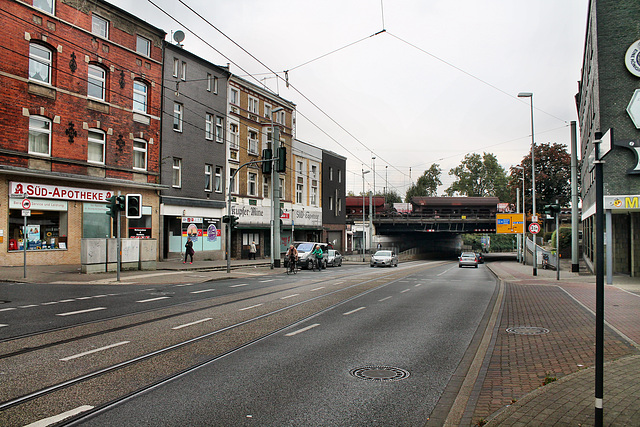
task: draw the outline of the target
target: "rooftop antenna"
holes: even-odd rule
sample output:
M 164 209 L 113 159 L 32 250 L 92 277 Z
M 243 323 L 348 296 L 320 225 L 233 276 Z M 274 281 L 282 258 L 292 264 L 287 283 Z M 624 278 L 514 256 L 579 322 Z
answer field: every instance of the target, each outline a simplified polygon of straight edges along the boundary
M 178 30 L 173 33 L 173 38 L 179 47 L 181 47 L 183 46 L 182 42 L 185 38 L 185 34 L 183 31 L 179 30 Z

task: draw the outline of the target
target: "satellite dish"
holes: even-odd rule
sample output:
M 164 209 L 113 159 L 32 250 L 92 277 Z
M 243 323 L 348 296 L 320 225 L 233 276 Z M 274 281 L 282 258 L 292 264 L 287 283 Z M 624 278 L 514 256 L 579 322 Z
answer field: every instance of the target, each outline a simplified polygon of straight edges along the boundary
M 178 30 L 173 33 L 173 38 L 179 45 L 185 38 L 185 34 L 183 31 L 179 30 Z

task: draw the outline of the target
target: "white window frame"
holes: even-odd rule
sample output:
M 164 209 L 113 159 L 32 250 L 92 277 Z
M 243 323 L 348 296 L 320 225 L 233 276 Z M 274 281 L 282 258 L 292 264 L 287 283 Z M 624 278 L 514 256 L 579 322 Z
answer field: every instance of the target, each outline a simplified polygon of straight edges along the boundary
M 105 164 L 105 149 L 106 137 L 104 132 L 99 129 L 89 129 L 88 132 L 87 160 L 90 163 L 101 164 Z M 91 147 L 98 148 L 100 149 L 94 151 L 99 152 L 99 159 L 91 159 L 92 153 Z
M 269 176 L 265 174 L 262 175 L 263 181 L 262 190 L 263 196 L 264 198 L 268 198 L 270 194 L 269 191 Z
M 332 181 L 333 181 L 333 168 L 331 167 L 329 167 L 329 180 Z
M 97 65 L 93 64 L 89 64 L 88 66 L 87 83 L 88 81 L 87 91 L 87 95 L 89 98 L 96 99 L 101 101 L 105 101 L 106 85 L 106 71 L 101 67 Z M 100 91 L 100 95 L 98 96 L 91 94 L 92 87 Z
M 229 102 L 234 105 L 239 105 L 239 95 L 240 93 L 238 89 L 232 88 L 230 89 Z
M 296 203 L 299 204 L 303 204 L 304 184 L 304 180 L 301 176 L 297 178 L 296 187 Z
M 187 63 L 186 61 L 182 61 L 181 66 L 181 79 L 182 81 L 186 81 L 187 69 Z
M 280 176 L 279 179 L 279 187 L 280 195 L 281 199 L 284 199 L 286 195 L 285 192 L 285 178 L 282 176 Z
M 238 150 L 239 148 L 239 126 L 237 122 L 229 122 L 229 148 L 232 149 Z
M 173 77 L 177 78 L 179 77 L 180 67 L 180 59 L 178 58 L 174 58 L 173 69 Z
M 137 35 L 136 42 L 136 52 L 146 56 L 150 58 L 151 48 L 151 40 L 147 39 L 147 38 L 140 35 Z
M 209 164 L 205 164 L 205 186 L 204 190 L 207 192 L 211 192 L 213 189 L 213 165 Z
M 285 124 L 286 112 L 285 110 L 281 110 L 277 112 L 276 113 L 275 122 L 281 124 Z
M 97 35 L 105 39 L 109 39 L 109 21 L 106 19 L 92 13 L 92 33 Z
M 317 170 L 318 172 L 318 166 L 316 165 L 311 165 L 310 178 L 313 179 L 318 179 L 318 175 Z
M 51 0 L 50 5 L 48 0 L 33 0 L 33 6 L 36 8 L 52 15 L 55 15 L 55 0 Z M 46 6 L 50 6 L 47 10 Z
M 313 206 L 318 206 L 318 187 L 317 182 L 316 180 L 312 180 L 311 184 L 310 203 Z
M 338 183 L 342 183 L 342 170 L 340 169 L 338 169 Z
M 183 128 L 183 104 L 175 102 L 174 103 L 173 126 L 173 130 L 177 132 L 182 132 Z
M 329 206 L 329 211 L 333 211 L 333 197 L 331 196 L 329 196 L 329 201 L 328 208 Z
M 337 201 L 337 206 L 336 215 L 340 215 L 342 211 L 342 198 L 338 198 Z
M 258 175 L 256 171 L 248 170 L 247 173 L 247 194 L 252 197 L 257 197 L 257 177 Z
M 216 120 L 215 127 L 215 134 L 216 142 L 220 143 L 224 143 L 224 121 L 223 117 L 220 116 L 216 116 L 215 119 Z
M 264 104 L 264 117 L 270 120 L 272 120 L 272 108 L 271 104 L 265 103 Z
M 219 80 L 217 76 L 213 76 L 213 87 L 212 89 L 214 94 L 218 94 L 218 90 Z
M 172 170 L 172 187 L 175 188 L 181 188 L 182 170 L 182 160 L 183 159 L 174 157 L 173 159 Z
M 228 176 L 229 182 L 229 192 L 233 194 L 237 194 L 238 192 L 238 178 L 237 180 L 238 175 L 236 174 L 234 178 L 233 175 L 237 170 L 237 168 L 230 167 L 229 170 Z
M 257 115 L 259 114 L 259 99 L 249 95 L 248 98 L 248 105 L 247 110 L 251 113 Z
M 247 149 L 249 154 L 258 155 L 258 138 L 259 132 L 255 129 L 248 128 L 247 139 L 247 144 L 248 142 Z M 255 136 L 255 138 L 251 138 L 251 136 Z
M 147 170 L 147 155 L 148 145 L 147 141 L 137 138 L 133 142 L 133 170 Z M 140 160 L 140 155 L 144 156 L 142 157 L 143 163 L 143 167 L 136 166 L 136 159 Z
M 214 117 L 211 113 L 206 113 L 205 118 L 205 139 L 209 140 L 213 140 L 214 132 L 213 130 L 214 126 Z
M 53 51 L 50 49 L 38 43 L 30 43 L 29 48 L 29 80 L 36 81 L 47 85 L 51 85 L 52 75 L 52 71 Z M 42 76 L 42 78 L 37 78 L 36 75 L 41 71 L 46 71 L 46 76 Z M 49 57 L 40 55 L 42 53 L 46 53 Z M 35 52 L 38 48 L 41 52 Z
M 45 156 L 49 157 L 51 154 L 51 138 L 52 122 L 45 117 L 39 116 L 29 116 L 29 126 L 28 149 L 29 154 L 33 154 L 41 156 Z M 47 144 L 47 148 L 46 152 L 42 150 L 37 150 L 35 146 L 39 141 L 35 139 L 42 136 L 46 136 Z
M 148 85 L 144 82 L 138 80 L 134 80 L 133 85 L 133 110 L 140 113 L 147 114 L 148 101 Z
M 223 191 L 222 181 L 223 171 L 223 167 L 221 166 L 216 166 L 215 169 L 214 187 L 214 191 L 218 193 L 222 193 Z
M 207 73 L 207 91 L 210 92 L 212 91 L 213 83 L 213 77 L 211 73 Z

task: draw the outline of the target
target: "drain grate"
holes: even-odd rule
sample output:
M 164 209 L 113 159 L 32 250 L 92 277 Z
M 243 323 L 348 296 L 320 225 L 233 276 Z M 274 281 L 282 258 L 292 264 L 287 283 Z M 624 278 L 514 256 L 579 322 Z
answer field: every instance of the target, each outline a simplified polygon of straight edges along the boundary
M 354 369 L 350 371 L 351 375 L 361 379 L 373 381 L 395 381 L 407 378 L 410 374 L 406 370 L 394 367 L 380 366 L 370 366 L 368 367 L 363 367 Z
M 550 332 L 547 328 L 538 327 L 520 326 L 522 327 L 516 327 L 506 328 L 506 332 L 514 334 L 527 335 L 541 335 L 546 334 Z

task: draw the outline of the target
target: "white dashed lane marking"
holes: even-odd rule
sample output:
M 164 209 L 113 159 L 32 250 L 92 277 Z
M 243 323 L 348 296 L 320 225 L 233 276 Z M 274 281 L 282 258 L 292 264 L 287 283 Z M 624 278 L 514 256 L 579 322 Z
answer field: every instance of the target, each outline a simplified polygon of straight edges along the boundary
M 156 301 L 170 298 L 165 296 L 163 297 L 159 297 L 148 299 L 136 301 L 138 303 L 144 303 Z
M 352 310 L 348 312 L 343 313 L 344 316 L 349 315 L 357 312 L 366 308 L 366 307 L 362 306 L 364 307 L 360 307 L 356 309 Z
M 67 361 L 82 357 L 88 355 L 109 349 L 120 346 L 126 344 L 127 344 L 131 341 L 124 341 L 106 346 L 81 353 L 63 358 L 59 359 L 61 361 Z
M 239 311 L 242 311 L 251 309 L 264 305 L 261 303 L 259 304 L 258 304 L 247 307 L 239 309 Z
M 70 312 L 55 314 L 58 316 L 67 316 L 80 314 L 92 312 L 97 311 L 104 310 L 107 308 L 105 307 L 97 307 L 89 309 L 88 309 Z
M 205 318 L 203 319 L 185 324 L 177 326 L 172 328 L 174 330 L 176 330 L 187 327 L 202 323 L 212 320 L 212 318 Z
M 318 326 L 320 325 L 318 324 L 313 324 L 308 326 L 289 333 L 285 334 L 285 336 L 293 336 L 303 332 L 305 332 L 309 330 Z

